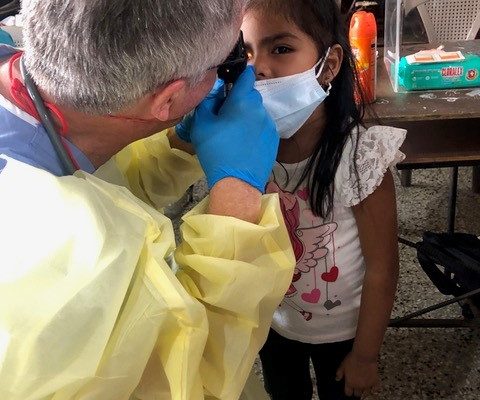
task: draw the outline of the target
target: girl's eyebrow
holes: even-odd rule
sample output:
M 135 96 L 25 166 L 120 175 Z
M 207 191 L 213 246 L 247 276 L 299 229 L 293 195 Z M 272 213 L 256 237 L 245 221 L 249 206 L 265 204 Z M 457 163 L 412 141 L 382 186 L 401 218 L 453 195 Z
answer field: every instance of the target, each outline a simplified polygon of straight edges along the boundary
M 261 45 L 264 46 L 274 43 L 275 41 L 287 38 L 293 39 L 297 39 L 299 38 L 295 35 L 289 32 L 283 32 L 276 34 L 262 38 L 260 42 Z

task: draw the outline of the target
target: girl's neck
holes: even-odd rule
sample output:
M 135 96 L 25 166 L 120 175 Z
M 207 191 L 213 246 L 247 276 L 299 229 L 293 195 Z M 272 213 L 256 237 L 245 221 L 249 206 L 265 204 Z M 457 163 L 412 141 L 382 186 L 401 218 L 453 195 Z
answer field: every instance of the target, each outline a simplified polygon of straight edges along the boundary
M 322 103 L 307 121 L 291 138 L 280 140 L 279 150 L 277 156 L 277 161 L 292 164 L 302 161 L 312 156 L 316 146 L 322 135 L 326 124 L 326 117 L 324 107 Z

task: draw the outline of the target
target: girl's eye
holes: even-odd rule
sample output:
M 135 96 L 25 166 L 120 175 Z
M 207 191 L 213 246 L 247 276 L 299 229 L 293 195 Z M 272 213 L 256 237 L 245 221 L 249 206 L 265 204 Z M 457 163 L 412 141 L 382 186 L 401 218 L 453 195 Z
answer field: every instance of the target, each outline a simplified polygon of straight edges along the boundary
M 284 46 L 278 46 L 274 48 L 272 52 L 274 54 L 286 54 L 291 52 L 293 50 L 288 47 Z

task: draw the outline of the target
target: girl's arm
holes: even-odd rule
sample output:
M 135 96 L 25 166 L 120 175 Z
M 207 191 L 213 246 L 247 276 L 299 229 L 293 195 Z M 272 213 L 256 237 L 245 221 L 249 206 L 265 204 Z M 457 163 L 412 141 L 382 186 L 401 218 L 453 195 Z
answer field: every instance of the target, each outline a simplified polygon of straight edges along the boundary
M 358 205 L 352 208 L 356 219 L 362 251 L 366 264 L 366 269 L 362 293 L 359 320 L 353 349 L 340 368 L 338 378 L 345 377 L 347 395 L 360 395 L 363 391 L 372 389 L 378 382 L 378 369 L 377 362 L 384 335 L 389 322 L 397 284 L 399 271 L 399 264 L 395 191 L 392 173 L 388 170 L 381 185 L 374 192 Z

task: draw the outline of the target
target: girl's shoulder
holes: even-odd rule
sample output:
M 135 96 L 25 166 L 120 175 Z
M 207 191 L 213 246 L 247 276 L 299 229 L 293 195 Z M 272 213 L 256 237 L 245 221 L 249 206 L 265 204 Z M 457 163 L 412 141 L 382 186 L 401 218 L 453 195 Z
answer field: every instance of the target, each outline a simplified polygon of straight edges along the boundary
M 406 137 L 406 130 L 387 126 L 373 126 L 367 129 L 355 127 L 346 143 L 335 177 L 335 194 L 344 206 L 349 207 L 357 205 L 375 191 L 382 181 L 386 171 L 404 159 L 405 155 L 399 150 Z

